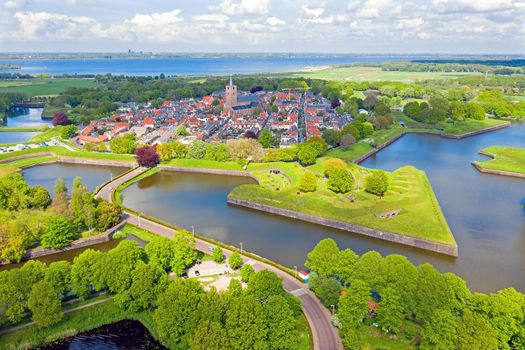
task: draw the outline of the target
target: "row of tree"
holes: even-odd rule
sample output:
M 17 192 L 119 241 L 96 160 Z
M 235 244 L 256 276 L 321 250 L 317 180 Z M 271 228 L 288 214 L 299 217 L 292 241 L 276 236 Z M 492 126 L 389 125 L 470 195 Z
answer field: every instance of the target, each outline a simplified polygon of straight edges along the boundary
M 512 288 L 507 288 L 490 295 L 470 292 L 464 280 L 451 273 L 440 274 L 430 263 L 415 266 L 404 256 L 394 254 L 383 257 L 375 251 L 370 251 L 360 256 L 349 249 L 340 250 L 332 239 L 324 239 L 309 253 L 305 265 L 311 269 L 310 286 L 325 305 L 334 305 L 337 309 L 337 317 L 334 321 L 340 328 L 340 333 L 347 349 L 361 349 L 359 329 L 370 319 L 379 324 L 382 330 L 391 334 L 404 335 L 419 343 L 419 349 L 516 349 L 525 347 L 525 296 Z
M 480 104 L 473 102 L 462 103 L 457 101 L 449 102 L 443 98 L 432 98 L 427 102 L 420 102 L 415 101 L 407 103 L 404 108 L 404 114 L 414 120 L 425 123 L 436 123 L 443 122 L 449 119 L 453 121 L 462 121 L 466 119 L 470 119 L 481 120 L 485 119 L 485 109 Z

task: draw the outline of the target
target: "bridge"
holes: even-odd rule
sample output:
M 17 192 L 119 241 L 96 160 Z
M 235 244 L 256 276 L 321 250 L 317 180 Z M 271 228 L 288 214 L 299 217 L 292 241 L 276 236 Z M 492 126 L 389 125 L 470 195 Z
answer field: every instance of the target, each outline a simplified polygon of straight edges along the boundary
M 41 102 L 18 102 L 20 103 L 15 103 L 11 104 L 10 108 L 43 108 L 45 107 L 45 103 Z

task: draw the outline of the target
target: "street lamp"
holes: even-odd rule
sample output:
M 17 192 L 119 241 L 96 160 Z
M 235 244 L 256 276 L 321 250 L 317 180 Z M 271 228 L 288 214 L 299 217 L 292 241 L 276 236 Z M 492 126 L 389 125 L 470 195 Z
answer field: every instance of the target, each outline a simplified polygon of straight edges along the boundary
M 240 242 L 241 252 L 241 256 L 242 258 L 243 250 L 243 242 Z
M 298 273 L 297 266 L 294 265 L 295 273 L 295 278 L 297 278 Z
M 332 303 L 332 305 L 330 305 L 332 309 L 332 315 L 336 314 L 335 313 L 335 307 Z
M 195 238 L 195 234 L 194 225 L 191 225 L 191 227 L 194 240 Z

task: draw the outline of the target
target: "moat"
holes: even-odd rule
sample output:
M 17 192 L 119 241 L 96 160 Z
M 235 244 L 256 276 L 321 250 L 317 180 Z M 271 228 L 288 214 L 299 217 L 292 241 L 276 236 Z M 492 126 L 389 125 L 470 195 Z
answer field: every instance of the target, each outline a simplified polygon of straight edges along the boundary
M 190 230 L 193 225 L 195 232 L 238 247 L 243 241 L 243 248 L 287 266 L 302 266 L 308 253 L 321 238 L 330 237 L 336 240 L 341 248 L 349 247 L 360 254 L 373 249 L 385 254 L 399 253 L 407 256 L 415 263 L 431 262 L 442 272 L 452 271 L 464 278 L 473 291 L 491 292 L 511 285 L 521 291 L 525 291 L 525 275 L 523 275 L 525 240 L 524 212 L 522 208 L 525 190 L 525 181 L 519 179 L 480 174 L 469 163 L 482 157 L 476 152 L 489 145 L 525 146 L 525 141 L 521 136 L 525 131 L 525 124 L 517 124 L 510 128 L 462 140 L 448 140 L 428 135 L 407 135 L 363 163 L 364 166 L 392 170 L 403 165 L 410 164 L 426 171 L 447 220 L 459 245 L 459 258 L 453 258 L 328 228 L 237 207 L 227 206 L 226 195 L 236 186 L 254 181 L 248 178 L 200 174 L 160 172 L 129 187 L 123 194 L 124 205 Z M 113 167 L 75 166 L 79 169 L 74 175 L 69 165 L 54 164 L 32 168 L 25 172 L 30 185 L 52 180 L 46 174 L 71 178 L 78 174 L 95 186 L 105 181 L 110 174 L 117 175 Z M 97 180 L 93 181 L 92 169 L 105 169 Z

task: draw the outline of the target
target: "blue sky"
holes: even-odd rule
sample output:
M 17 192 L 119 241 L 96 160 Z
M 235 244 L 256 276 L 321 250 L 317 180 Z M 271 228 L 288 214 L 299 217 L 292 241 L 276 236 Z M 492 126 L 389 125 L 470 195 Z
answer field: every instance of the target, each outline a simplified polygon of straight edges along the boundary
M 283 0 L 153 0 L 144 1 L 104 0 L 0 0 L 0 51 L 124 51 L 128 49 L 161 52 L 318 52 L 343 53 L 473 53 L 525 54 L 525 0 L 335 0 L 331 1 Z

